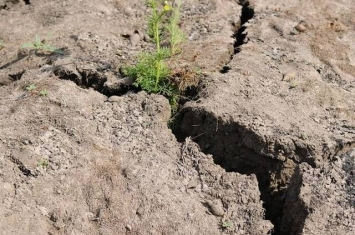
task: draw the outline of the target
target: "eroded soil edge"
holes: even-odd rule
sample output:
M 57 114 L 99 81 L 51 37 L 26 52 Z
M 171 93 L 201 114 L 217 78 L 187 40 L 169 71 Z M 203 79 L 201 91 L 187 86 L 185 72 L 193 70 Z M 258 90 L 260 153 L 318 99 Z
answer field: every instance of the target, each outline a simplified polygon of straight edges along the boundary
M 247 127 L 235 122 L 227 123 L 221 120 L 216 119 L 213 115 L 200 110 L 189 110 L 184 114 L 181 131 L 187 136 L 191 136 L 205 154 L 212 154 L 216 163 L 223 167 L 227 172 L 237 172 L 241 174 L 256 174 L 259 184 L 259 188 L 264 205 L 266 219 L 271 220 L 274 225 L 274 234 L 280 234 L 280 228 L 283 212 L 284 199 L 288 189 L 288 183 L 294 172 L 296 164 L 291 160 L 280 161 L 273 157 L 271 152 L 267 156 L 260 153 L 262 152 L 266 153 L 268 145 L 261 137 Z M 298 227 L 301 232 L 306 214 L 305 209 L 301 206 L 299 210 L 304 212 L 296 225 L 292 224 L 291 227 Z M 298 183 L 299 179 L 293 181 Z

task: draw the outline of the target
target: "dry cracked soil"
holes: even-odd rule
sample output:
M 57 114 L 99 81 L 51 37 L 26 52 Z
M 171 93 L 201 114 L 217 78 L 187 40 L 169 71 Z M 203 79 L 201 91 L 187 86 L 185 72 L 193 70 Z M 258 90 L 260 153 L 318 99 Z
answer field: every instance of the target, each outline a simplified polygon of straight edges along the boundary
M 132 81 L 121 74 L 121 67 L 134 63 L 139 53 L 152 47 L 152 43 L 145 40 L 149 10 L 144 0 L 59 0 L 0 0 L 0 235 L 193 235 L 225 234 L 248 235 L 355 235 L 355 2 L 351 0 L 184 0 L 182 6 L 181 28 L 187 37 L 177 60 L 180 67 L 198 68 L 201 77 L 199 85 L 191 88 L 170 130 L 171 108 L 167 99 L 161 95 L 149 94 L 132 86 Z M 25 43 L 33 42 L 36 35 L 61 50 L 61 54 L 20 48 Z M 129 35 L 139 33 L 134 41 Z

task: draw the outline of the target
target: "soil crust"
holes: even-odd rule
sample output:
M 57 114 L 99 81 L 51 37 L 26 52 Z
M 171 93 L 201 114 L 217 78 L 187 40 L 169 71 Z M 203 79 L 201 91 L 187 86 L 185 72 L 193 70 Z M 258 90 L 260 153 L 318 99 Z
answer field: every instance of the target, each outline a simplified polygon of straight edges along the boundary
M 187 68 L 199 73 L 201 81 L 198 87 L 189 88 L 191 92 L 172 122 L 169 101 L 161 95 L 149 94 L 132 85 L 133 81 L 121 75 L 121 67 L 135 63 L 140 52 L 151 49 L 153 44 L 145 37 L 149 10 L 142 0 L 118 0 L 44 1 L 0 0 L 0 118 L 0 235 L 115 234 L 182 234 L 319 235 L 331 234 L 348 235 L 355 233 L 355 72 L 355 6 L 352 0 L 333 1 L 263 0 L 183 0 L 181 26 L 186 36 L 175 67 Z M 61 50 L 61 54 L 21 48 L 22 44 L 35 42 L 36 35 L 44 42 Z M 135 31 L 140 35 L 134 43 L 128 38 Z

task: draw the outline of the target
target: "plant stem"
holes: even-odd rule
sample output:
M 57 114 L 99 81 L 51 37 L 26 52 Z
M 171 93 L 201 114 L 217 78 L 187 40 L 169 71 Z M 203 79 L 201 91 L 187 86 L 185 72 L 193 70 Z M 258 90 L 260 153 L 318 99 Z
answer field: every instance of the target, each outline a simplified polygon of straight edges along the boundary
M 158 54 L 160 51 L 160 40 L 159 29 L 160 25 L 158 21 L 156 22 L 155 33 L 155 38 L 157 50 Z
M 156 75 L 155 86 L 155 90 L 157 90 L 158 85 L 159 81 L 161 66 L 161 61 L 162 60 L 158 59 L 157 63 L 156 67 L 157 65 Z
M 161 65 L 160 50 L 160 40 L 159 29 L 160 25 L 159 22 L 161 17 L 160 16 L 156 22 L 155 29 L 155 36 L 156 46 L 157 56 L 156 73 L 155 86 L 155 90 L 157 90 L 160 76 Z

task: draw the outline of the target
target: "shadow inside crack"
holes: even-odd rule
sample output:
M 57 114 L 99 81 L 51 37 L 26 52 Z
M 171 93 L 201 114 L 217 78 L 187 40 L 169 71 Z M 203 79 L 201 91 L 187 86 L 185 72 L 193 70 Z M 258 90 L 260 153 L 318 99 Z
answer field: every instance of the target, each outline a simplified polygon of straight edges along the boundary
M 234 39 L 234 44 L 233 46 L 234 50 L 231 54 L 230 59 L 220 70 L 220 73 L 224 74 L 229 72 L 230 68 L 231 69 L 228 65 L 233 58 L 233 56 L 241 51 L 241 46 L 246 43 L 248 42 L 246 41 L 247 35 L 246 30 L 247 28 L 246 23 L 247 23 L 254 17 L 255 13 L 253 8 L 250 4 L 249 1 L 245 1 L 243 0 L 238 3 L 242 6 L 241 15 L 238 23 L 232 23 L 232 25 L 235 29 L 236 30 L 232 36 L 235 40 Z
M 251 6 L 249 2 L 250 1 L 245 1 L 243 0 L 239 2 L 242 7 L 242 10 L 240 20 L 240 26 L 232 37 L 235 38 L 234 49 L 234 54 L 236 54 L 240 52 L 241 50 L 240 46 L 246 43 L 246 41 L 247 33 L 245 32 L 247 28 L 247 26 L 245 24 L 254 17 L 255 13 L 254 9 Z
M 257 178 L 262 201 L 265 209 L 265 219 L 270 220 L 274 225 L 274 229 L 269 233 L 275 235 L 298 234 L 302 231 L 307 214 L 307 210 L 300 200 L 298 200 L 301 178 L 300 174 L 295 174 L 297 169 L 297 165 L 294 161 L 287 158 L 282 161 L 276 158 L 273 153 L 268 150 L 268 146 L 261 137 L 248 127 L 234 121 L 225 122 L 215 117 L 213 114 L 198 110 L 189 109 L 184 111 L 181 118 L 180 129 L 178 138 L 181 140 L 188 137 L 198 144 L 202 152 L 213 155 L 214 161 L 228 172 L 235 172 L 248 175 L 255 174 Z M 299 211 L 290 218 L 284 218 L 294 211 Z

